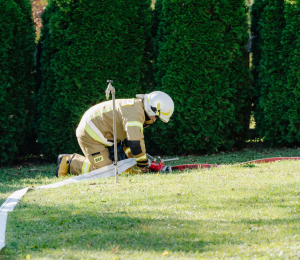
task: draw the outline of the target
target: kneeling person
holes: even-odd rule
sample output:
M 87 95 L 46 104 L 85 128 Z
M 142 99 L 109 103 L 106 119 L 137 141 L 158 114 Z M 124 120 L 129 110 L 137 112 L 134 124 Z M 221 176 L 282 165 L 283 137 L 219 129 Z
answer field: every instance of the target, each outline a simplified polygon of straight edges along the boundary
M 167 123 L 172 115 L 174 110 L 174 103 L 170 96 L 163 92 L 156 91 L 149 94 L 143 95 L 139 95 L 134 99 L 119 99 L 115 100 L 116 108 L 116 130 L 117 140 L 122 142 L 123 148 L 125 153 L 128 158 L 134 158 L 137 162 L 137 172 L 143 172 L 150 166 L 147 158 L 144 140 L 143 129 L 154 123 L 158 117 L 164 122 Z M 69 173 L 78 175 L 93 171 L 113 163 L 109 155 L 108 147 L 113 145 L 114 136 L 113 135 L 113 104 L 111 100 L 96 105 L 87 110 L 81 120 L 76 132 L 77 139 L 84 156 L 77 154 L 63 154 L 58 156 L 58 164 L 56 172 L 56 177 L 65 176 Z

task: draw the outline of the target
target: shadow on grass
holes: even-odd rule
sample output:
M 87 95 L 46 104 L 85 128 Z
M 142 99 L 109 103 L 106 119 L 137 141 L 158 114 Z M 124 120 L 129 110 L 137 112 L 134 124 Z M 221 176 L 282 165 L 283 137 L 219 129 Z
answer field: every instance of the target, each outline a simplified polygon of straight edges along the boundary
M 74 212 L 61 209 L 57 207 L 50 207 L 37 211 L 37 205 L 33 205 L 23 204 L 27 208 L 22 210 L 22 214 L 10 214 L 7 225 L 8 234 L 5 248 L 2 253 L 5 255 L 11 252 L 24 253 L 25 251 L 30 254 L 30 251 L 40 251 L 43 249 L 56 249 L 71 248 L 80 251 L 84 250 L 97 251 L 113 251 L 113 248 L 119 246 L 121 250 L 157 251 L 162 252 L 165 250 L 189 252 L 202 252 L 210 242 L 196 236 L 193 231 L 187 229 L 183 232 L 180 228 L 181 224 L 185 227 L 191 225 L 196 225 L 190 221 L 177 221 L 177 228 L 173 227 L 173 221 L 171 226 L 164 220 L 138 218 L 124 212 L 119 212 L 117 217 L 114 213 L 106 212 L 101 212 L 97 213 L 93 212 L 79 213 L 74 214 Z M 37 213 L 34 221 L 32 212 Z M 22 216 L 23 219 L 21 223 L 17 218 Z M 210 243 L 216 243 L 215 240 Z
M 103 202 L 93 206 L 95 210 L 84 211 L 83 206 L 79 208 L 70 203 L 67 209 L 56 206 L 41 206 L 37 202 L 31 203 L 22 202 L 8 217 L 6 246 L 0 255 L 9 256 L 24 254 L 31 254 L 47 249 L 56 249 L 60 250 L 67 249 L 81 251 L 85 250 L 93 252 L 105 251 L 114 253 L 118 249 L 124 251 L 150 251 L 163 252 L 163 251 L 199 253 L 213 250 L 213 246 L 234 245 L 241 245 L 245 242 L 240 241 L 236 230 L 231 233 L 238 223 L 246 226 L 250 224 L 277 225 L 289 223 L 297 225 L 300 220 L 299 216 L 269 219 L 254 219 L 242 217 L 238 220 L 206 219 L 192 220 L 182 219 L 176 216 L 175 212 L 154 210 L 147 210 L 130 212 L 130 208 L 110 212 L 110 207 Z M 239 210 L 238 206 L 245 201 L 227 199 L 221 207 L 208 206 L 216 212 L 224 212 L 230 204 L 231 210 Z M 255 205 L 254 209 L 267 207 L 269 201 L 260 201 L 259 205 Z M 225 230 L 216 229 L 217 224 L 224 224 Z M 175 208 L 181 205 L 182 201 L 174 202 Z M 205 216 L 205 207 L 199 207 Z M 280 203 L 280 199 L 273 199 L 274 203 Z M 82 259 L 75 256 L 71 259 Z M 261 236 L 269 236 L 264 232 Z M 238 230 L 243 235 L 244 230 Z M 81 202 L 92 205 L 86 201 Z M 166 215 L 171 216 L 165 219 Z M 281 203 L 277 207 L 282 207 Z
M 61 181 L 55 175 L 55 165 L 53 164 L 37 167 L 10 167 L 0 168 L 0 193 L 10 193 L 29 186 L 29 187 L 34 186 L 36 187 L 44 184 L 43 182 L 45 178 L 50 179 L 57 179 L 57 181 Z M 0 205 L 2 204 L 0 199 Z

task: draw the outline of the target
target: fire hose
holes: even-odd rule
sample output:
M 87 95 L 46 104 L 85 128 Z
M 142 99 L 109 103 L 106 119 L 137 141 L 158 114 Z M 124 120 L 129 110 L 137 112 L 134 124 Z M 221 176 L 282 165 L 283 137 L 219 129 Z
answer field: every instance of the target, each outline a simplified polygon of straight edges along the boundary
M 157 164 L 157 159 L 148 154 L 147 153 L 148 158 L 152 160 L 149 169 L 152 172 L 162 172 L 167 173 L 178 170 L 193 169 L 211 168 L 214 167 L 224 167 L 229 165 L 206 164 L 186 164 L 174 166 L 168 166 L 163 163 L 165 162 L 179 160 L 179 158 L 166 159 L 162 159 L 159 155 L 158 158 L 159 162 Z M 285 160 L 300 160 L 300 157 L 275 157 L 273 158 L 267 158 L 254 160 L 241 163 L 238 165 L 257 164 L 262 163 L 279 162 Z

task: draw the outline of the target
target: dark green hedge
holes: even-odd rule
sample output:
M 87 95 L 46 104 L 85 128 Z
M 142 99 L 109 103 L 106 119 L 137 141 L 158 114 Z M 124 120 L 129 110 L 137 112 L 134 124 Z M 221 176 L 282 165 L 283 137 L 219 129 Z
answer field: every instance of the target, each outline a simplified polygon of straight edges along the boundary
M 266 0 L 256 0 L 252 6 L 251 19 L 251 28 L 252 44 L 251 48 L 252 56 L 252 63 L 251 70 L 253 77 L 253 84 L 255 89 L 254 104 L 255 115 L 256 123 L 256 129 L 257 135 L 262 126 L 261 127 L 262 120 L 259 113 L 257 113 L 258 109 L 258 98 L 260 94 L 261 79 L 259 76 L 259 64 L 261 59 L 261 55 L 263 42 L 260 32 L 263 25 L 262 20 L 263 20 L 262 13 L 266 5 Z
M 257 131 L 264 140 L 273 145 L 286 145 L 299 143 L 300 139 L 299 132 L 299 125 L 300 121 L 299 112 L 300 99 L 299 70 L 299 21 L 299 1 L 269 0 L 256 0 L 253 11 L 256 18 L 252 25 L 252 33 L 256 36 L 256 40 L 253 45 L 254 59 L 253 63 L 254 67 L 255 87 L 257 91 L 257 103 L 255 117 L 257 124 Z
M 160 20 L 161 19 L 162 5 L 163 0 L 156 0 L 155 4 L 155 8 L 153 11 L 152 33 L 153 50 L 153 54 L 152 58 L 153 62 L 153 73 L 154 75 L 157 73 L 158 69 L 157 63 L 157 59 L 159 55 L 159 42 L 161 42 L 162 38 L 162 26 L 159 26 Z M 155 85 L 155 81 L 153 79 L 154 83 Z
M 43 17 L 44 28 L 42 34 L 42 48 L 41 61 L 42 83 L 39 93 L 39 103 L 38 107 L 39 117 L 39 142 L 44 149 L 44 153 L 54 155 L 64 152 L 78 152 L 79 150 L 75 134 L 75 130 L 83 114 L 89 107 L 105 100 L 105 90 L 107 86 L 106 79 L 114 80 L 113 85 L 116 89 L 116 98 L 134 97 L 138 93 L 143 93 L 149 82 L 150 57 L 149 53 L 151 33 L 151 13 L 149 0 L 85 0 L 79 1 L 51 0 Z
M 284 110 L 282 124 L 286 123 L 286 128 L 282 137 L 282 142 L 292 144 L 299 144 L 300 140 L 300 27 L 299 29 L 300 21 L 300 5 L 299 1 L 289 2 L 285 1 L 285 10 L 284 12 L 286 24 L 285 28 L 283 29 L 281 41 L 282 46 L 281 58 L 283 66 L 283 70 L 286 76 L 286 82 L 282 91 L 280 101 L 285 103 L 286 110 Z M 281 129 L 283 129 L 284 125 L 281 125 Z
M 0 101 L 1 105 L 0 116 L 0 164 L 4 164 L 11 163 L 14 159 L 16 155 L 25 150 L 27 146 L 26 138 L 31 134 L 33 108 L 32 93 L 34 89 L 34 83 L 32 71 L 33 67 L 35 46 L 35 32 L 32 19 L 30 0 L 16 0 L 14 1 L 0 0 L 0 93 Z
M 159 47 L 159 54 L 157 64 L 158 70 L 156 77 L 157 89 L 167 93 L 175 100 L 175 111 L 172 119 L 169 124 L 159 123 L 150 130 L 154 141 L 147 143 L 151 150 L 177 154 L 188 153 L 214 152 L 223 149 L 230 149 L 243 143 L 246 138 L 250 119 L 252 89 L 250 74 L 247 68 L 247 46 L 249 39 L 249 33 L 247 19 L 247 8 L 244 0 L 163 0 L 158 31 Z

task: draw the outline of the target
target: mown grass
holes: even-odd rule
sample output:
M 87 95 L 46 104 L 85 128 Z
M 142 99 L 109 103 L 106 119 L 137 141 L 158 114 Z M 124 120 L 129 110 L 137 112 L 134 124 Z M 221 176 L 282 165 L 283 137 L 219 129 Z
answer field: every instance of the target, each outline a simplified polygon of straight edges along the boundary
M 37 259 L 218 259 L 228 258 L 235 259 L 298 259 L 300 248 L 299 200 L 300 192 L 300 161 L 288 161 L 257 165 L 250 167 L 230 164 L 253 159 L 280 156 L 297 156 L 300 152 L 296 149 L 274 150 L 250 150 L 200 157 L 181 157 L 179 164 L 202 162 L 213 163 L 221 161 L 229 166 L 217 168 L 179 172 L 165 175 L 161 174 L 128 175 L 120 176 L 118 185 L 114 184 L 113 178 L 84 182 L 54 189 L 29 191 L 8 218 L 6 240 L 6 246 L 0 253 L 0 259 L 20 259 L 24 258 Z M 6 168 L 1 169 L 0 178 L 1 203 L 15 190 L 28 186 L 37 186 L 59 181 L 53 177 L 55 165 L 45 165 L 36 167 Z

